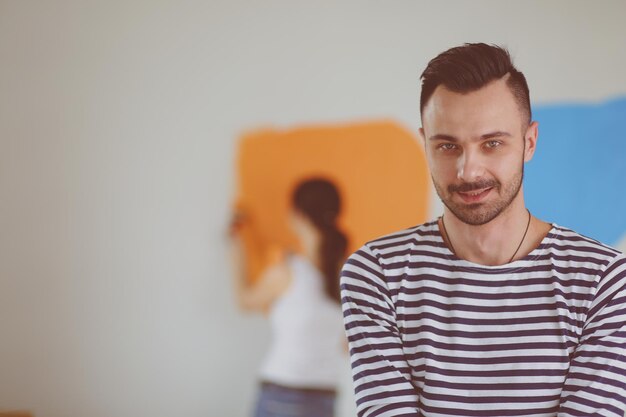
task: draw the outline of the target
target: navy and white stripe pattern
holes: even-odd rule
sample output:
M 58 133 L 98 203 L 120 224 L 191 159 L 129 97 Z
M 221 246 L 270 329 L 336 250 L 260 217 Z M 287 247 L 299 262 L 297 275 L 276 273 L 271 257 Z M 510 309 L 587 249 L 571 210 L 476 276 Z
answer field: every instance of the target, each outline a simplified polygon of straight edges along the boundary
M 580 416 L 623 417 L 626 406 L 626 259 L 620 252 L 555 224 L 537 248 L 524 258 L 503 266 L 483 266 L 456 258 L 445 245 L 435 221 L 369 242 L 350 257 L 343 269 L 341 282 L 345 328 L 349 340 L 358 416 L 479 416 L 567 417 Z

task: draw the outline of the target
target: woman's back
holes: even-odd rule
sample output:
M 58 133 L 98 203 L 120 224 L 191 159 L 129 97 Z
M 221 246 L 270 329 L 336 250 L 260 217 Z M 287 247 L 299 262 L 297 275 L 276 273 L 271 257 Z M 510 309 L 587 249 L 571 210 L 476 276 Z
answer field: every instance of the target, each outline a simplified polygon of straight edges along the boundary
M 261 378 L 269 382 L 288 386 L 304 388 L 336 388 L 338 375 L 343 359 L 342 348 L 345 339 L 342 321 L 342 315 L 340 305 L 329 298 L 324 289 L 324 279 L 321 273 L 309 260 L 299 255 L 288 256 L 288 263 L 292 278 L 290 285 L 271 307 L 269 314 L 272 330 L 272 344 L 261 369 Z

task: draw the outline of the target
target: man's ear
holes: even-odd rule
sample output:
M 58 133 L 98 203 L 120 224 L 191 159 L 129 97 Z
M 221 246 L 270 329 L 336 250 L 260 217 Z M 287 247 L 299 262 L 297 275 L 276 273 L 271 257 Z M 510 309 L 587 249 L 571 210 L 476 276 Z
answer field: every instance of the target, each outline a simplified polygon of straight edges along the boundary
M 420 127 L 418 131 L 419 137 L 421 138 L 423 146 L 424 144 L 425 146 L 425 135 L 423 127 Z
M 533 121 L 528 127 L 526 131 L 524 139 L 525 143 L 524 158 L 524 162 L 527 162 L 531 160 L 535 152 L 538 138 L 538 121 Z

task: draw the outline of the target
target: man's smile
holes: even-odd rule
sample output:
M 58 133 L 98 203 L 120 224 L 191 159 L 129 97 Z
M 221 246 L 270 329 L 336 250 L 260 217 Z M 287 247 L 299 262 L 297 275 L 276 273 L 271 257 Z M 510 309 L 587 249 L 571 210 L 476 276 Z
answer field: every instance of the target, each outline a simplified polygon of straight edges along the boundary
M 488 187 L 481 189 L 463 192 L 461 191 L 457 191 L 458 194 L 462 199 L 465 203 L 476 203 L 481 201 L 485 199 L 489 194 L 494 187 Z

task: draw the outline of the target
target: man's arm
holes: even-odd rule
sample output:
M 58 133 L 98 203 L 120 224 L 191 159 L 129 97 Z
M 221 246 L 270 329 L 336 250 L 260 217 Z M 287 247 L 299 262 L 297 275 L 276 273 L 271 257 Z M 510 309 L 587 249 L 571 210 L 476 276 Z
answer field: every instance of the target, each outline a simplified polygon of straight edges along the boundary
M 402 343 L 395 319 L 395 311 L 383 271 L 375 255 L 370 248 L 366 245 L 350 257 L 342 270 L 341 287 L 345 327 L 349 343 L 358 417 L 380 417 L 419 416 L 418 402 L 419 398 L 417 389 L 411 382 L 411 374 L 402 349 Z
M 594 299 L 587 314 L 587 319 L 578 345 L 574 353 L 563 389 L 558 417 L 587 417 L 591 416 L 612 417 L 623 417 L 626 409 L 626 257 L 620 256 L 608 265 L 600 279 Z

